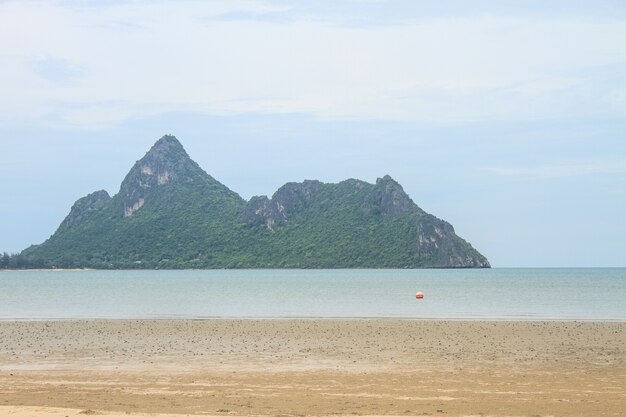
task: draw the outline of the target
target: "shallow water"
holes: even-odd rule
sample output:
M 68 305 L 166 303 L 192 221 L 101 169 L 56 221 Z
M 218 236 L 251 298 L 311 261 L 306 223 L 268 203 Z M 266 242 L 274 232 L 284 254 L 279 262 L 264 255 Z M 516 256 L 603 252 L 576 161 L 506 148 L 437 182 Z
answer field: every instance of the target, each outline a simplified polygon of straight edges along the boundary
M 597 268 L 583 269 L 494 268 L 477 270 L 199 270 L 173 271 L 71 271 L 53 272 L 25 271 L 0 273 L 0 319 L 32 319 L 125 318 L 203 318 L 226 317 L 257 318 L 357 318 L 366 317 L 389 318 L 501 319 L 526 320 L 540 319 L 567 320 L 613 320 L 626 321 L 626 268 Z M 424 300 L 415 300 L 417 290 L 425 293 Z

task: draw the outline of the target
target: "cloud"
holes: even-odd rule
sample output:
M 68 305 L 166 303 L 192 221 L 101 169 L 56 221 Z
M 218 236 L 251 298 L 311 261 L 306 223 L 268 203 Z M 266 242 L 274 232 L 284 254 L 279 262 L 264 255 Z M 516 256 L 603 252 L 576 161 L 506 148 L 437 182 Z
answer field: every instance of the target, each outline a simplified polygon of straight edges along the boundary
M 565 164 L 552 164 L 529 167 L 488 167 L 481 169 L 488 173 L 502 176 L 528 178 L 529 179 L 552 179 L 592 175 L 607 174 L 617 174 L 626 173 L 626 161 L 620 160 L 608 160 L 606 161 L 584 162 Z
M 84 75 L 84 69 L 65 60 L 49 58 L 41 59 L 32 62 L 32 66 L 35 73 L 39 76 L 53 84 L 65 86 L 72 84 Z
M 421 13 L 405 5 L 406 16 L 381 16 L 382 25 L 355 25 L 354 15 L 368 22 L 377 21 L 373 12 L 389 5 L 375 2 L 362 11 L 360 3 L 346 2 L 331 13 L 331 7 L 305 8 L 293 2 L 188 2 L 106 2 L 87 5 L 81 2 L 8 2 L 0 3 L 0 58 L 0 88 L 4 94 L 0 106 L 0 125 L 41 123 L 72 126 L 105 126 L 164 112 L 189 111 L 210 114 L 273 113 L 305 113 L 327 119 L 372 119 L 434 122 L 516 120 L 595 116 L 624 117 L 624 77 L 605 80 L 600 69 L 609 66 L 626 74 L 625 21 L 576 17 L 517 15 L 443 15 L 441 11 Z

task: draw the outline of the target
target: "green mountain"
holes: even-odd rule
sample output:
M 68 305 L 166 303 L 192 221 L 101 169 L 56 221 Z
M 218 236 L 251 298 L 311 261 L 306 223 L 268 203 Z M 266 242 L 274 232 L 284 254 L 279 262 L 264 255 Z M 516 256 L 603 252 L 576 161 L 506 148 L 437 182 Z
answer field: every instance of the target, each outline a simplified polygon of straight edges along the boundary
M 55 233 L 45 243 L 27 248 L 19 255 L 25 264 L 40 267 L 141 268 L 354 268 L 490 267 L 487 259 L 456 235 L 452 225 L 421 210 L 390 176 L 381 177 L 373 184 L 351 179 L 335 184 L 312 181 L 285 184 L 270 197 L 254 197 L 248 202 L 206 173 L 191 159 L 174 136 L 163 136 L 132 168 L 113 197 L 103 190 L 87 195 L 76 202 Z

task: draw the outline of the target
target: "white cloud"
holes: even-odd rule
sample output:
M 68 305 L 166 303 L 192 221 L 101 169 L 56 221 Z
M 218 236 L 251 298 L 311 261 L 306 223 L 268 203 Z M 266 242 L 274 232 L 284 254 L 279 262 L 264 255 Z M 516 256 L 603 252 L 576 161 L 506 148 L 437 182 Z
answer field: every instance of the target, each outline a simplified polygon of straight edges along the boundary
M 0 103 L 0 124 L 18 123 L 25 120 L 49 120 L 68 125 L 102 125 L 168 111 L 192 111 L 216 114 L 248 112 L 303 112 L 330 118 L 368 118 L 445 122 L 453 120 L 512 120 L 587 115 L 590 109 L 605 116 L 624 116 L 626 111 L 622 102 L 623 78 L 589 95 L 589 81 L 595 68 L 614 64 L 626 69 L 626 24 L 621 21 L 598 21 L 518 18 L 491 16 L 460 18 L 415 19 L 396 25 L 354 27 L 325 23 L 323 19 L 304 18 L 285 21 L 253 20 L 250 15 L 287 11 L 286 6 L 255 2 L 176 2 L 134 2 L 95 7 L 74 6 L 52 2 L 7 2 L 0 4 L 0 89 L 3 93 Z M 81 68 L 80 77 L 72 77 L 71 82 L 51 83 L 39 76 L 32 62 L 62 62 L 65 68 Z M 234 13 L 246 14 L 246 19 L 210 19 Z
M 604 161 L 582 162 L 575 163 L 555 164 L 550 164 L 531 167 L 489 167 L 483 168 L 483 171 L 493 174 L 498 175 L 514 177 L 520 177 L 532 179 L 544 179 L 563 178 L 580 176 L 602 174 L 613 174 L 626 173 L 626 161 L 620 160 L 608 160 Z
M 70 85 L 83 75 L 83 69 L 65 61 L 51 58 L 47 58 L 34 61 L 32 64 L 33 69 L 36 74 L 51 83 L 61 85 Z

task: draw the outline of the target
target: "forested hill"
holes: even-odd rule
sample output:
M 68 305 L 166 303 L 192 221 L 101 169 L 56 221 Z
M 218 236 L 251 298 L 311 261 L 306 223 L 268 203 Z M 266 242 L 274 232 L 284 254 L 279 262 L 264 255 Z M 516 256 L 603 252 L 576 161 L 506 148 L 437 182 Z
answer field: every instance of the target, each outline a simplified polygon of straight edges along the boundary
M 172 136 L 163 136 L 131 169 L 120 186 L 119 192 L 112 197 L 102 189 L 77 200 L 54 234 L 42 244 L 29 247 L 16 257 L 0 258 L 3 267 L 74 268 L 376 268 L 489 267 L 488 260 L 454 232 L 452 225 L 425 212 L 416 205 L 397 182 L 387 175 L 372 183 L 351 179 L 334 184 L 310 180 L 299 183 L 287 183 L 276 191 L 272 197 L 259 196 L 247 201 L 202 170 L 188 155 L 178 140 Z

